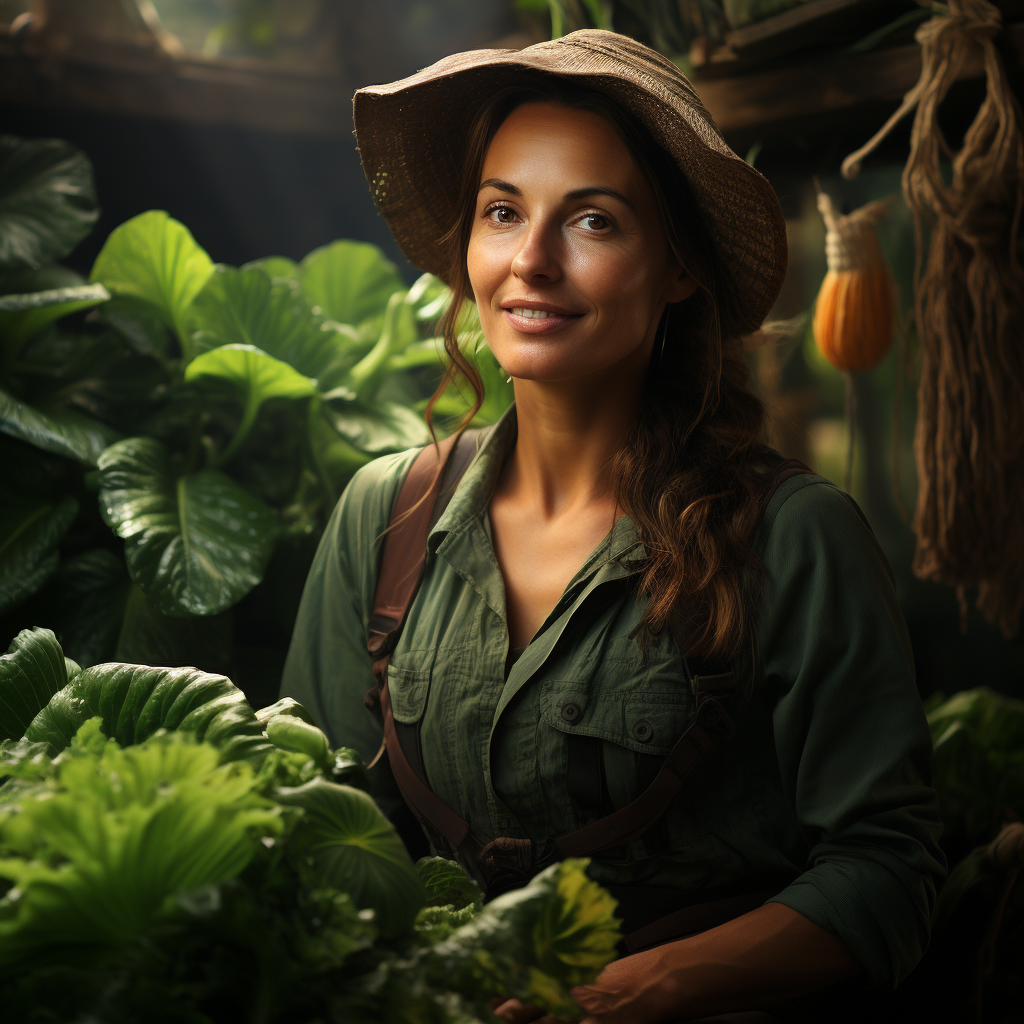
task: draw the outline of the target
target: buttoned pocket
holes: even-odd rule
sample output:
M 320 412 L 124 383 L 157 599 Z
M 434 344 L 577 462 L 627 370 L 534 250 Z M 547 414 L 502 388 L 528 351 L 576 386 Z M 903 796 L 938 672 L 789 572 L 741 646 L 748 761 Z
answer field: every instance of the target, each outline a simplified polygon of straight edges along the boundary
M 388 688 L 390 696 L 393 716 L 396 721 L 405 724 L 414 724 L 422 718 L 426 704 L 430 686 L 431 671 L 427 668 L 418 668 L 390 665 L 388 669 Z
M 692 696 L 683 685 L 656 690 L 627 686 L 616 689 L 604 687 L 598 690 L 568 681 L 550 680 L 544 682 L 540 700 L 540 711 L 546 725 L 564 734 L 594 737 L 641 755 L 666 756 L 688 724 L 693 708 Z

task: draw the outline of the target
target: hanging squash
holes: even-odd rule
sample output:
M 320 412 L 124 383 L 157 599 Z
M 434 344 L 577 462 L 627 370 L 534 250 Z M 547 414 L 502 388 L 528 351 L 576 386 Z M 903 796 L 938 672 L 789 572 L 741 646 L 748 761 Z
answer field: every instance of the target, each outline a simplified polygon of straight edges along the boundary
M 836 214 L 829 196 L 819 189 L 817 203 L 827 229 L 825 246 L 828 269 L 817 296 L 812 329 L 816 343 L 827 360 L 842 371 L 859 372 L 873 368 L 884 358 L 892 343 L 897 309 L 894 283 L 873 226 L 889 213 L 889 200 L 876 200 L 847 215 Z

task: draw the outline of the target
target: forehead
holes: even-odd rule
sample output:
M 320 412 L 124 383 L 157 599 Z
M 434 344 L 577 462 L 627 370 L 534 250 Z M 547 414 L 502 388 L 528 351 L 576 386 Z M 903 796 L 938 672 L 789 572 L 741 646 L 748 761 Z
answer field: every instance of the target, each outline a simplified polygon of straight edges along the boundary
M 543 102 L 532 102 L 516 107 L 503 122 L 489 144 L 482 167 L 481 180 L 496 176 L 519 185 L 518 178 L 555 181 L 567 190 L 579 185 L 601 185 L 646 191 L 646 182 L 638 165 L 614 125 L 599 113 Z

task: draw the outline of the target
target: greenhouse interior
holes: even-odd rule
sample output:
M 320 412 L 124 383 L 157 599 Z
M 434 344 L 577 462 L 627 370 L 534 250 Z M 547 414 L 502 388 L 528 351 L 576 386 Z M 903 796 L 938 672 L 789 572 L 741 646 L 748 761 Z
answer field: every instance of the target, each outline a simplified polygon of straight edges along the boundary
M 385 1024 L 942 1021 L 1024 1023 L 1024 0 L 0 0 L 0 651 L 0 1016 L 15 1024 Z

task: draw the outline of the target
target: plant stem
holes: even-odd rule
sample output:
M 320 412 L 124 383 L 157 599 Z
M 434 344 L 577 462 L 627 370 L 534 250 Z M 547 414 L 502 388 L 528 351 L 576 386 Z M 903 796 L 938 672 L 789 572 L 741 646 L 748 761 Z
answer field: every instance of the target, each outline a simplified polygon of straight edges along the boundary
M 213 468 L 219 468 L 231 458 L 244 441 L 252 427 L 259 409 L 260 404 L 254 389 L 250 388 L 247 393 L 246 403 L 240 423 L 230 441 L 213 463 Z
M 402 292 L 396 292 L 389 300 L 384 316 L 381 335 L 373 347 L 349 372 L 346 383 L 362 400 L 371 397 L 392 356 L 405 349 L 416 337 L 416 329 L 412 307 L 405 301 L 406 295 Z

